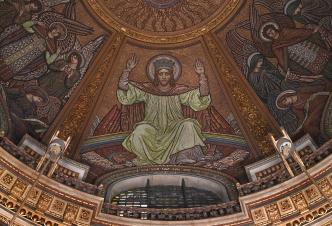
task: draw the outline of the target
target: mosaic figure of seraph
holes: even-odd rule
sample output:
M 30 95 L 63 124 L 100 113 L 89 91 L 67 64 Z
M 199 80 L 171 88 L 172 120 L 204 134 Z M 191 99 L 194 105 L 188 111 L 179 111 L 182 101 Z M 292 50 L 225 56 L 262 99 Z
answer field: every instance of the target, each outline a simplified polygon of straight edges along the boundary
M 134 54 L 127 62 L 127 66 L 120 78 L 118 85 L 117 97 L 120 103 L 124 105 L 130 105 L 143 102 L 145 106 L 144 120 L 136 124 L 133 132 L 126 138 L 122 144 L 127 150 L 137 155 L 133 162 L 137 165 L 173 163 L 192 163 L 198 161 L 204 157 L 203 150 L 205 147 L 204 141 L 205 139 L 201 131 L 201 127 L 197 120 L 189 118 L 185 118 L 182 111 L 182 105 L 188 106 L 195 111 L 200 111 L 205 109 L 210 105 L 211 99 L 209 92 L 208 82 L 205 73 L 204 65 L 200 60 L 196 60 L 194 67 L 199 77 L 199 87 L 195 88 L 175 83 L 181 74 L 181 65 L 175 57 L 168 55 L 159 55 L 152 58 L 147 66 L 147 74 L 153 82 L 147 83 L 140 83 L 129 80 L 130 73 L 138 63 L 138 58 Z

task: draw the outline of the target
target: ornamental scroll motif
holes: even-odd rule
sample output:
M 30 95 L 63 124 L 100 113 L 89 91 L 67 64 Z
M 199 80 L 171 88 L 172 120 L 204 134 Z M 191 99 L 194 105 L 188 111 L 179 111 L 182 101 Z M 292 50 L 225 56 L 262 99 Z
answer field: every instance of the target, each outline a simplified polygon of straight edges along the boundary
M 266 119 L 262 114 L 260 110 L 250 98 L 247 93 L 245 88 L 239 81 L 237 77 L 228 65 L 223 53 L 219 50 L 219 46 L 212 34 L 208 34 L 204 36 L 206 45 L 219 70 L 226 85 L 229 87 L 231 96 L 233 97 L 239 110 L 241 116 L 247 124 L 248 128 L 255 139 L 261 152 L 265 155 L 269 155 L 273 153 L 273 148 L 271 143 L 267 135 L 273 130 Z
M 70 136 L 75 137 L 76 135 L 81 133 L 83 128 L 82 124 L 87 118 L 90 110 L 93 105 L 93 98 L 97 95 L 98 91 L 101 87 L 109 69 L 110 65 L 115 57 L 120 46 L 123 40 L 123 36 L 120 34 L 116 34 L 110 47 L 108 53 L 100 64 L 98 64 L 98 69 L 94 76 L 92 81 L 85 87 L 83 89 L 75 104 L 73 105 L 72 109 L 73 109 L 65 119 L 60 127 L 62 128 L 60 132 L 60 136 L 65 138 Z
M 205 34 L 217 26 L 223 23 L 241 6 L 244 1 L 240 0 L 229 0 L 225 3 L 224 3 L 222 8 L 210 18 L 206 22 L 204 19 L 204 22 L 189 28 L 185 28 L 186 32 L 171 32 L 171 34 L 162 34 L 161 36 L 159 32 L 142 32 L 142 29 L 138 28 L 127 23 L 118 18 L 114 19 L 111 12 L 107 8 L 106 6 L 101 3 L 103 1 L 88 0 L 86 4 L 91 8 L 93 12 L 97 15 L 107 24 L 118 31 L 123 33 L 127 36 L 132 38 L 138 40 L 151 43 L 178 43 L 194 39 L 201 36 Z M 138 4 L 138 1 L 126 1 L 126 4 L 129 4 L 131 10 L 132 7 L 135 11 L 137 7 L 130 5 L 131 4 Z M 175 14 L 177 16 L 179 12 L 172 10 L 172 21 Z M 129 11 L 128 9 L 124 9 L 120 7 L 120 9 Z M 135 21 L 134 24 L 135 24 L 139 21 Z M 180 21 L 174 23 L 181 23 Z

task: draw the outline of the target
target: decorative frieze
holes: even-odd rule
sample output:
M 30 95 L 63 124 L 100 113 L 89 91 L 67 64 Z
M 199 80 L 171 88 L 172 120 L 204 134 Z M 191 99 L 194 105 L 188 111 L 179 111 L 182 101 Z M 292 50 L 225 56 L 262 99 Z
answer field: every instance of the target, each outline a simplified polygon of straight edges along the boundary
M 39 224 L 49 225 L 53 226 L 58 225 L 91 225 L 93 222 L 102 225 L 113 225 L 114 216 L 105 214 L 100 212 L 101 208 L 102 199 L 88 194 L 79 196 L 75 195 L 75 190 L 69 187 L 64 189 L 63 185 L 57 183 L 50 178 L 43 178 L 36 186 L 28 192 L 33 183 L 31 176 L 33 171 L 32 169 L 28 168 L 28 172 L 18 171 L 22 166 L 11 166 L 10 155 L 4 157 L 5 161 L 0 154 L 0 161 L 2 172 L 0 175 L 0 204 L 2 209 L 6 208 L 8 213 L 12 213 L 17 210 L 26 194 L 30 195 L 25 205 L 19 210 L 19 214 L 27 220 Z M 241 207 L 237 213 L 242 224 L 253 225 L 279 225 L 290 226 L 302 224 L 310 222 L 323 216 L 327 216 L 331 208 L 329 202 L 322 197 L 316 187 L 312 185 L 305 175 L 300 175 L 293 179 L 292 189 L 286 189 L 290 185 L 288 180 L 285 186 L 279 186 L 279 189 L 271 190 L 258 198 L 256 197 L 243 202 L 246 196 L 240 198 Z M 332 167 L 330 166 L 331 156 L 319 163 L 323 167 L 317 171 L 311 172 L 317 181 L 318 185 L 327 196 L 331 198 L 331 186 Z M 160 170 L 168 171 L 172 171 L 171 166 L 163 166 Z M 111 175 L 115 178 L 127 174 L 123 171 L 119 171 L 119 175 Z M 217 216 L 206 221 L 210 222 L 217 218 L 219 223 L 222 217 Z M 139 220 L 145 215 L 137 211 L 139 218 L 131 220 Z M 146 170 L 151 173 L 152 169 L 146 169 L 142 166 L 142 171 Z M 133 217 L 128 212 L 124 217 Z M 151 214 L 157 210 L 149 210 Z M 119 209 L 114 208 L 115 214 Z M 187 173 L 192 173 L 195 171 L 187 171 Z M 225 212 L 230 210 L 226 207 Z M 95 202 L 90 202 L 92 198 Z

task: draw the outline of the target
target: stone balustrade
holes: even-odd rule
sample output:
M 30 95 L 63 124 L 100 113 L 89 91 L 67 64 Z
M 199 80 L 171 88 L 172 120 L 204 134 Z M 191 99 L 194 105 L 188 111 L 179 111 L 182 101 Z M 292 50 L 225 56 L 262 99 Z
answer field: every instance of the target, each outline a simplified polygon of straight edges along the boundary
M 106 202 L 103 206 L 102 212 L 113 215 L 131 218 L 147 220 L 158 220 L 162 221 L 164 220 L 168 221 L 187 220 L 193 220 L 209 218 L 214 217 L 219 217 L 236 213 L 241 212 L 241 208 L 238 201 L 232 201 L 227 203 L 191 208 L 185 208 L 167 209 L 145 208 L 141 208 L 129 207 L 114 205 L 107 203 Z
M 283 183 L 291 178 L 284 166 L 282 166 L 279 170 L 272 174 L 267 177 L 261 178 L 261 179 L 244 184 L 237 184 L 237 188 L 240 196 L 251 194 L 274 186 Z M 300 156 L 308 169 L 314 166 L 320 162 L 332 153 L 332 139 L 323 145 L 316 151 L 308 155 Z M 302 172 L 301 171 L 297 164 L 290 158 L 287 160 L 296 176 Z

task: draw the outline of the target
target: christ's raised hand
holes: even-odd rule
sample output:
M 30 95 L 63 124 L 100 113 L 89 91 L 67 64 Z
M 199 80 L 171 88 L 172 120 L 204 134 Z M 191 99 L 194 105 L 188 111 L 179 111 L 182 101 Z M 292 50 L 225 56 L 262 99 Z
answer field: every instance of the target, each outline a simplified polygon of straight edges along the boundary
M 199 76 L 199 85 L 200 93 L 202 96 L 206 96 L 209 95 L 209 88 L 207 79 L 205 74 L 205 70 L 203 62 L 199 59 L 197 59 L 194 65 L 195 71 Z
M 195 71 L 196 73 L 200 75 L 205 74 L 205 70 L 204 65 L 200 59 L 196 59 L 196 61 L 194 65 Z
M 126 65 L 126 69 L 123 72 L 119 80 L 118 87 L 123 90 L 128 90 L 129 78 L 130 73 L 136 66 L 138 62 L 138 58 L 137 58 L 136 54 L 133 54 L 127 61 Z
M 126 68 L 128 71 L 132 71 L 136 66 L 138 62 L 138 58 L 137 58 L 136 54 L 133 54 L 127 61 Z

